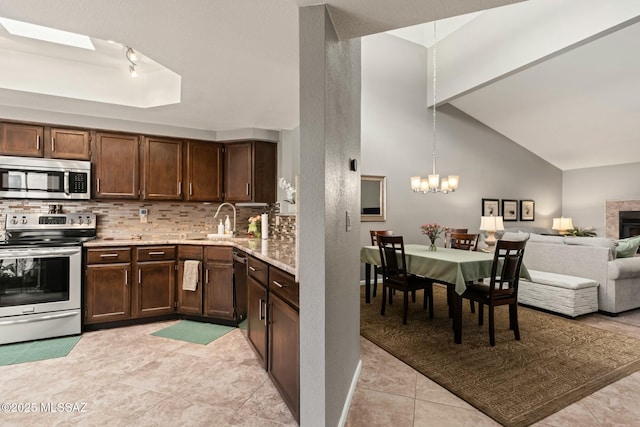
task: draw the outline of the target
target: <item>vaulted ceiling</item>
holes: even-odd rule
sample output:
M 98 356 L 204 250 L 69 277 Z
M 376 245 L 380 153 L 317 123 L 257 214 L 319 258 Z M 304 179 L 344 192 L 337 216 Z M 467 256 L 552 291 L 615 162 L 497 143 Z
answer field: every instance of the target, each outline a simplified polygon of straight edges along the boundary
M 633 143 L 640 126 L 640 58 L 635 54 L 640 46 L 640 4 L 635 0 L 617 0 L 613 6 L 598 0 L 530 0 L 426 1 L 400 0 L 328 0 L 329 12 L 341 38 L 357 37 L 496 7 L 467 19 L 438 42 L 439 79 L 443 81 L 441 102 L 448 102 L 560 168 L 567 169 L 640 161 L 640 144 Z M 170 0 L 58 0 L 8 0 L 0 3 L 0 16 L 66 30 L 128 45 L 181 76 L 181 103 L 144 108 L 89 101 L 11 89 L 0 89 L 0 111 L 48 111 L 81 116 L 91 116 L 214 131 L 245 128 L 292 129 L 299 124 L 298 29 L 298 7 L 318 3 L 313 0 L 192 0 L 185 2 Z M 32 79 L 52 79 L 53 73 L 44 67 Z M 110 66 L 127 68 L 126 58 L 122 55 L 122 64 L 112 58 Z M 0 60 L 8 54 L 0 42 Z

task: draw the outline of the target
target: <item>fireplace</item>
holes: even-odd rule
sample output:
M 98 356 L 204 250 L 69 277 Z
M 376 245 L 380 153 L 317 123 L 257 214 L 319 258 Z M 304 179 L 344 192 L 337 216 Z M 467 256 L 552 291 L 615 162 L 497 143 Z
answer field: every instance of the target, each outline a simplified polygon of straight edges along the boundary
M 608 200 L 605 204 L 605 237 L 612 239 L 618 239 L 622 236 L 621 231 L 622 226 L 621 223 L 621 217 L 620 213 L 623 212 L 631 213 L 634 215 L 640 213 L 640 200 Z M 640 223 L 640 220 L 635 221 Z
M 640 235 L 640 211 L 619 211 L 619 238 L 621 239 Z

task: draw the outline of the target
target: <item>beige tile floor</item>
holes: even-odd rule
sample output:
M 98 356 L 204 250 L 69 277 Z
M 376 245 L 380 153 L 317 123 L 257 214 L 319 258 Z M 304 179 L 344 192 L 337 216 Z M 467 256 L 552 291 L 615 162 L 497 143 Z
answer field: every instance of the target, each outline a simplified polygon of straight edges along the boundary
M 174 323 L 164 322 L 86 333 L 66 358 L 0 367 L 0 402 L 35 403 L 38 413 L 0 413 L 0 426 L 226 426 L 295 426 L 295 422 L 264 371 L 258 363 L 241 330 L 237 329 L 206 346 L 151 336 L 153 332 Z M 362 371 L 347 422 L 349 427 L 395 426 L 494 426 L 499 424 L 368 341 L 361 338 Z M 640 426 L 640 373 L 636 373 L 613 384 L 537 423 L 537 427 L 584 426 Z M 639 311 L 625 317 L 626 323 L 600 315 L 585 316 L 578 321 L 640 338 L 640 318 Z M 87 403 L 82 412 L 42 413 L 40 403 Z

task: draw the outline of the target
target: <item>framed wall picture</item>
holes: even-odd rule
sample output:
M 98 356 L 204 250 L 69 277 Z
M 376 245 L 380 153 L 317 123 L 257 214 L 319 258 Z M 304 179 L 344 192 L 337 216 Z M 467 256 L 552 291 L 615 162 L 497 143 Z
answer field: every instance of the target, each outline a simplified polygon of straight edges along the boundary
M 502 215 L 504 221 L 517 221 L 518 217 L 518 201 L 516 200 L 502 199 Z
M 520 221 L 534 221 L 535 217 L 535 202 L 532 200 L 520 200 Z
M 499 199 L 486 199 L 482 198 L 482 216 L 500 216 L 499 209 Z

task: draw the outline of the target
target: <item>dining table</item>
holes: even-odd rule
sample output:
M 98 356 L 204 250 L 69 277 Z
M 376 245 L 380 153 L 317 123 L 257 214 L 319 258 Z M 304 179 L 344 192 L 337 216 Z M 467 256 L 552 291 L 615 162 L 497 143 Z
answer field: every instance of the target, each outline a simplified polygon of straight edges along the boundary
M 438 247 L 436 251 L 430 250 L 430 245 L 408 244 L 404 246 L 407 272 L 431 279 L 436 283 L 440 283 L 448 287 L 448 293 L 451 297 L 454 337 L 454 342 L 458 344 L 462 342 L 462 296 L 468 284 L 491 276 L 491 272 L 494 258 L 494 252 L 473 251 Z M 367 272 L 365 284 L 366 301 L 370 302 L 370 266 L 381 266 L 378 246 L 364 246 L 361 250 L 361 262 L 365 263 Z M 529 274 L 523 263 L 520 273 L 520 277 L 530 280 Z

